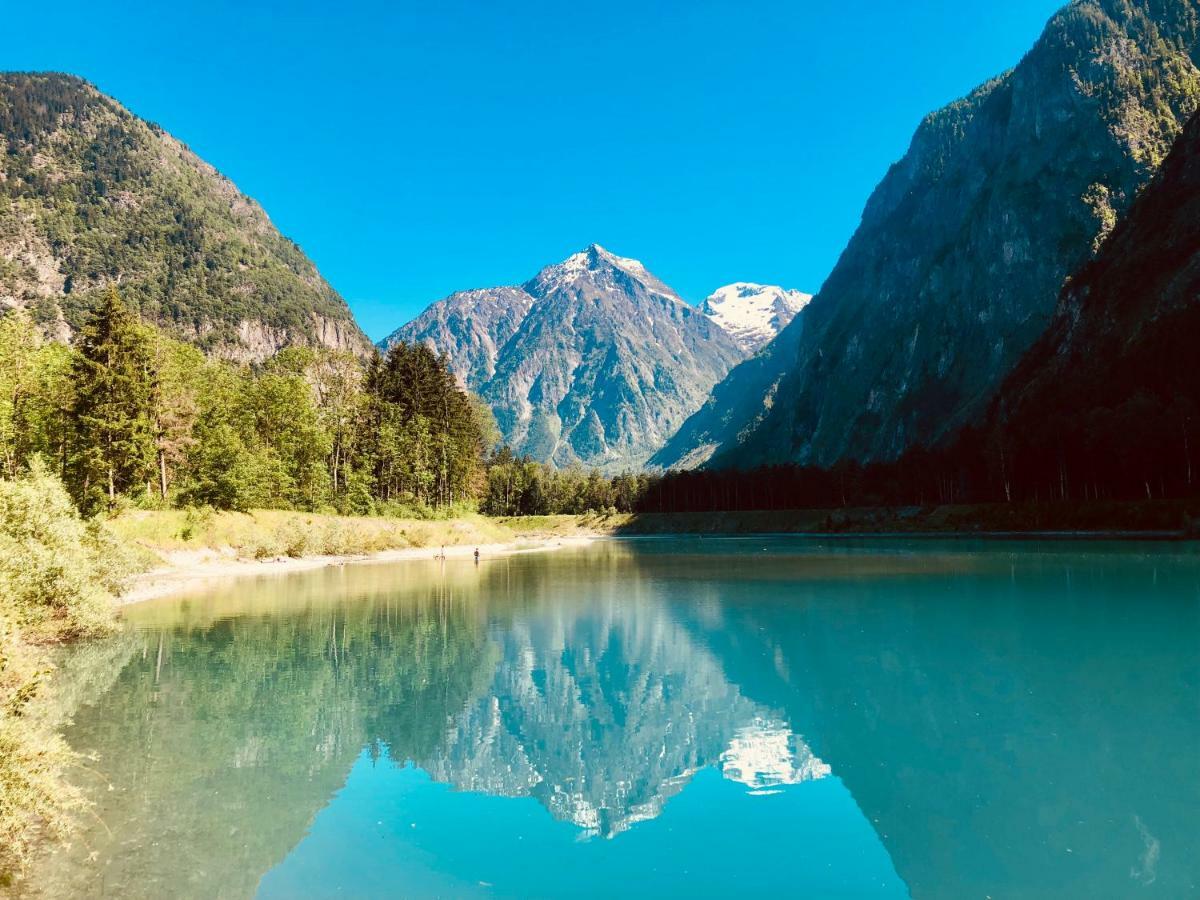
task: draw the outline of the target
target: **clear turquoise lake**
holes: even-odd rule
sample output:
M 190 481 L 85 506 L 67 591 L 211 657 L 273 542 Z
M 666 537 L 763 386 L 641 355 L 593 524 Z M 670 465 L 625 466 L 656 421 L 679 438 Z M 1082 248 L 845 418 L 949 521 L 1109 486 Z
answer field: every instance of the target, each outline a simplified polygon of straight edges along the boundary
M 35 889 L 56 897 L 716 897 L 1175 898 L 1200 896 L 1200 557 L 1194 545 L 1165 543 L 848 540 L 753 537 L 607 540 L 582 548 L 484 559 L 368 564 L 228 582 L 205 592 L 129 607 L 120 636 L 75 649 L 62 660 L 57 684 L 66 738 L 88 761 L 74 776 L 96 805 L 80 838 L 39 865 Z

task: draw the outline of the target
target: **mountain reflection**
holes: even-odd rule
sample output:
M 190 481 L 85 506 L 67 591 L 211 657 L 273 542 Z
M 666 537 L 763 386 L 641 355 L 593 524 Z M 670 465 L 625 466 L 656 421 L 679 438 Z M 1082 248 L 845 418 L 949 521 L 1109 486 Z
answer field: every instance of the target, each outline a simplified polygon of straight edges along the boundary
M 821 777 L 829 772 L 776 712 L 752 701 L 727 680 L 718 661 L 640 580 L 625 548 L 615 547 L 570 559 L 501 560 L 479 567 L 415 563 L 402 571 L 386 567 L 349 568 L 229 586 L 188 600 L 135 607 L 130 616 L 136 630 L 111 644 L 91 645 L 64 662 L 60 694 L 73 717 L 67 740 L 96 761 L 79 779 L 97 802 L 100 823 L 67 851 L 49 860 L 35 882 L 47 895 L 88 894 L 101 882 L 146 896 L 251 895 L 260 876 L 282 860 L 343 781 L 364 747 L 383 764 L 410 761 L 457 790 L 536 799 L 553 817 L 575 824 L 587 835 L 613 836 L 656 815 L 696 772 L 709 766 L 754 790 Z M 89 652 L 105 662 L 87 666 Z
M 839 790 L 863 828 L 874 830 L 904 886 L 918 896 L 1193 896 L 1200 876 L 1200 786 L 1193 749 L 1200 744 L 1199 560 L 1169 549 L 857 544 L 759 540 L 625 543 L 484 562 L 353 567 L 239 584 L 184 600 L 133 609 L 131 634 L 79 650 L 58 681 L 71 745 L 95 758 L 78 777 L 97 803 L 97 821 L 71 849 L 48 861 L 32 882 L 49 896 L 247 896 L 301 841 L 356 766 L 413 765 L 465 797 L 523 798 L 540 822 L 566 822 L 582 836 L 615 837 L 555 851 L 568 866 L 648 845 L 661 860 L 687 819 L 689 782 L 701 797 L 710 783 L 754 807 L 731 825 L 776 822 L 737 858 L 747 867 L 788 858 L 797 822 L 772 820 L 789 797 L 754 799 L 815 780 L 796 812 Z M 858 839 L 826 848 L 828 871 L 851 870 L 865 858 Z M 449 844 L 423 845 L 412 832 L 424 860 L 452 853 Z
M 513 797 L 533 796 L 555 816 L 594 834 L 614 836 L 638 822 L 654 818 L 697 770 L 711 766 L 752 787 L 788 784 L 821 776 L 829 772 L 783 724 L 729 683 L 713 655 L 695 642 L 661 604 L 639 598 L 603 599 L 583 607 L 551 603 L 535 610 L 525 609 L 509 621 L 489 629 L 499 660 L 487 691 L 451 720 L 445 739 L 431 755 L 413 758 L 430 775 L 459 789 Z

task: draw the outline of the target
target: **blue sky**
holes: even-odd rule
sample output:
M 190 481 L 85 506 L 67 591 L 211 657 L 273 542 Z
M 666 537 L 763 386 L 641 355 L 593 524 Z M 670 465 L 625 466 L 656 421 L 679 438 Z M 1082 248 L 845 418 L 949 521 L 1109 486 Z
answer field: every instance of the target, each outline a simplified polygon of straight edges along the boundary
M 903 154 L 920 117 L 1016 63 L 1036 39 L 1060 0 L 866 2 L 862 0 L 571 4 L 478 2 L 196 3 L 67 2 L 6 4 L 5 69 L 65 70 L 82 76 L 182 139 L 264 205 L 276 224 L 306 250 L 376 339 L 452 290 L 518 282 L 593 241 L 641 261 L 690 301 L 734 280 L 762 281 L 812 291 L 823 282 L 858 221 L 864 202 L 889 165 Z

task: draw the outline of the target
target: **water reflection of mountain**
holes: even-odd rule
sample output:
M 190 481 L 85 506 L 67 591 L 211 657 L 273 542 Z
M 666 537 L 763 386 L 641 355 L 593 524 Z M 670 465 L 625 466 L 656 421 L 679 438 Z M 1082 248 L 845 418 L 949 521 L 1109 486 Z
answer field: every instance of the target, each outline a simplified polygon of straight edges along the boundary
M 785 724 L 745 697 L 725 677 L 718 660 L 692 638 L 659 602 L 629 595 L 599 599 L 583 608 L 550 603 L 520 610 L 513 620 L 493 625 L 490 636 L 500 660 L 486 692 L 452 720 L 445 739 L 432 755 L 414 760 L 437 779 L 461 789 L 508 796 L 533 796 L 556 816 L 592 833 L 611 837 L 638 822 L 658 816 L 664 804 L 702 767 L 718 767 L 729 777 L 755 787 L 791 783 L 829 773 Z
M 350 568 L 246 585 L 136 611 L 137 634 L 87 651 L 63 697 L 76 710 L 68 738 L 98 759 L 80 779 L 97 800 L 101 822 L 35 881 L 47 895 L 244 896 L 296 846 L 367 747 L 381 766 L 408 759 L 457 790 L 532 799 L 586 833 L 611 836 L 659 814 L 699 768 L 708 768 L 756 793 L 835 772 L 884 842 L 899 874 L 917 896 L 1192 896 L 1200 873 L 1197 678 L 1197 567 L 1128 554 L 1110 563 L 1066 550 L 1016 556 L 961 548 L 794 550 L 705 541 L 622 545 L 484 563 Z M 626 848 L 654 830 L 648 826 L 588 848 Z
M 502 560 L 490 566 L 412 567 L 398 586 L 395 569 L 363 567 L 241 584 L 180 603 L 145 606 L 132 613 L 139 630 L 112 652 L 88 652 L 117 663 L 93 676 L 68 662 L 63 669 L 76 675 L 66 699 L 77 705 L 67 739 L 97 760 L 80 779 L 96 801 L 100 821 L 74 847 L 46 863 L 34 882 L 46 896 L 86 895 L 101 890 L 126 896 L 245 896 L 289 852 L 342 783 L 363 748 L 420 766 L 457 789 L 535 798 L 554 816 L 606 837 L 657 815 L 698 769 L 712 765 L 753 790 L 819 777 L 828 772 L 775 711 L 747 699 L 724 675 L 720 663 L 659 600 L 657 588 L 643 581 L 625 549 L 577 557 Z

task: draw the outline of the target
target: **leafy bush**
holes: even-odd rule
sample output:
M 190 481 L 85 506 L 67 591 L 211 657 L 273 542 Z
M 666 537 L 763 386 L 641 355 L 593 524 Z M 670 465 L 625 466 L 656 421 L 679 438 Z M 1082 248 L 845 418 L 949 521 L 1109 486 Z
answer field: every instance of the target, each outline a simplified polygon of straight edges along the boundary
M 128 553 L 97 523 L 83 522 L 61 482 L 47 472 L 40 460 L 35 459 L 27 476 L 12 481 L 0 481 L 0 605 L 16 625 L 45 638 L 55 639 L 101 633 L 112 625 L 111 598 L 134 567 Z
M 62 484 L 35 458 L 28 474 L 16 480 L 0 480 L 0 885 L 9 881 L 23 868 L 38 837 L 63 835 L 71 829 L 73 813 L 83 806 L 80 793 L 62 779 L 63 770 L 73 756 L 59 736 L 28 709 L 31 701 L 39 693 L 51 668 L 41 642 L 106 632 L 113 627 L 112 596 L 131 570 L 132 560 L 100 524 L 82 521 Z

